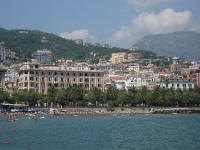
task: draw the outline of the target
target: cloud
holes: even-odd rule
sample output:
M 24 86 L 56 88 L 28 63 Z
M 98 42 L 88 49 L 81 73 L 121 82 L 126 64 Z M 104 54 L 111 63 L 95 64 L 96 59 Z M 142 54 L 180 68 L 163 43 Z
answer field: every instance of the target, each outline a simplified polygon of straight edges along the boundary
M 153 12 L 149 13 L 142 13 L 138 16 L 132 20 L 132 22 L 131 26 L 122 26 L 120 30 L 113 35 L 110 39 L 111 44 L 118 46 L 127 47 L 132 45 L 135 41 L 144 36 L 150 34 L 154 34 L 167 33 L 188 30 L 190 26 L 192 15 L 190 11 L 186 11 L 178 12 L 170 8 L 168 8 L 163 10 L 157 14 Z
M 135 9 L 141 10 L 145 10 L 150 9 L 163 5 L 173 2 L 177 1 L 178 0 L 127 0 L 128 4 L 132 5 Z
M 76 30 L 72 32 L 71 33 L 67 32 L 60 33 L 60 37 L 67 39 L 76 40 L 76 39 L 80 39 L 88 41 L 95 41 L 96 40 L 95 36 L 89 34 L 88 30 L 84 29 L 78 29 L 80 30 Z

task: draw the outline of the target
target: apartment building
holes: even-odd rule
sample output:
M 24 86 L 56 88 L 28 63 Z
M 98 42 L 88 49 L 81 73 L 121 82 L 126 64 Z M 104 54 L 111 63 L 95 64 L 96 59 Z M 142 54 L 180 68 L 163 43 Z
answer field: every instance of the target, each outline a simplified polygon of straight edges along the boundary
M 127 53 L 125 52 L 120 52 L 116 53 L 112 53 L 112 55 L 111 60 L 110 58 L 111 63 L 120 63 L 127 62 Z
M 136 60 L 142 57 L 142 54 L 140 53 L 129 53 L 128 56 L 128 62 L 131 62 Z
M 192 89 L 196 87 L 196 82 L 192 81 L 169 81 L 167 82 L 160 82 L 158 85 L 159 87 L 168 89 L 172 89 L 177 90 L 177 89 L 186 90 Z
M 190 79 L 192 80 L 196 80 L 197 87 L 200 88 L 200 69 L 194 69 L 190 70 Z
M 6 58 L 6 54 L 5 56 L 6 51 L 4 46 L 0 44 L 0 61 L 3 62 Z
M 44 49 L 42 50 L 38 50 L 34 53 L 33 57 L 34 55 L 34 57 L 39 63 L 44 64 L 52 64 L 52 52 L 50 50 Z
M 3 88 L 4 90 L 5 86 L 5 72 L 8 71 L 4 68 L 0 66 L 0 88 Z
M 85 89 L 89 90 L 95 87 L 100 89 L 104 91 L 104 71 L 97 70 L 88 68 L 89 67 L 73 67 L 61 66 L 45 65 L 29 63 L 25 63 L 21 66 L 19 76 L 19 89 L 25 90 L 34 90 L 40 93 L 47 93 L 49 87 L 53 86 L 56 88 L 67 88 L 70 86 L 78 86 L 78 85 L 85 88 Z

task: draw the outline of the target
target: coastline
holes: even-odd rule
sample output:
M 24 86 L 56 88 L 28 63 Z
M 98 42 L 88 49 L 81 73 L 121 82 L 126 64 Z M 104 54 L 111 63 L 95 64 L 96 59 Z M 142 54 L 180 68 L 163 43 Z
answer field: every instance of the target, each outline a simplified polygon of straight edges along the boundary
M 155 107 L 136 107 L 126 108 L 122 107 L 110 108 L 75 108 L 69 107 L 71 108 L 35 108 L 36 112 L 6 112 L 0 113 L 0 117 L 7 117 L 13 119 L 13 118 L 26 117 L 31 117 L 36 118 L 34 119 L 40 118 L 40 119 L 45 116 L 57 116 L 55 117 L 62 116 L 85 116 L 104 115 L 132 115 L 141 114 L 145 115 L 154 114 L 187 114 L 200 113 L 200 107 L 165 107 L 167 108 L 161 107 L 163 108 Z

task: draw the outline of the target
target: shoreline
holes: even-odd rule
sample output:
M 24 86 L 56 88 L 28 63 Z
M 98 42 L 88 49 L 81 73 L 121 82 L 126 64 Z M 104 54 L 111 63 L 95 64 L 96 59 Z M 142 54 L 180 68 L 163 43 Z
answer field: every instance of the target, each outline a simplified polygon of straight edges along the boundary
M 35 108 L 36 112 L 2 112 L 0 113 L 0 117 L 16 118 L 23 117 L 27 117 L 40 118 L 46 116 L 52 116 L 56 117 L 63 116 L 95 116 L 117 115 L 134 115 L 141 114 L 145 115 L 156 114 L 173 114 L 171 115 L 180 114 L 189 114 L 200 113 L 200 107 L 168 107 L 164 108 L 154 107 L 142 107 L 122 108 L 118 108 L 120 107 L 112 108 L 73 108 L 69 107 L 71 108 Z

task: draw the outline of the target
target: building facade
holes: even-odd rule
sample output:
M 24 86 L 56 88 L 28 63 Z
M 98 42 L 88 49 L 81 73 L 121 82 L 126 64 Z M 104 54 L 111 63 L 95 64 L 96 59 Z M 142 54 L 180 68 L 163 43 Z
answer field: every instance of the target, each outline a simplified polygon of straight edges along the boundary
M 53 86 L 56 88 L 67 88 L 71 86 L 79 86 L 83 87 L 87 90 L 89 90 L 96 87 L 104 91 L 104 71 L 95 70 L 91 70 L 88 68 L 75 68 L 64 66 L 55 66 L 45 65 L 47 66 L 36 64 L 30 64 L 26 63 L 25 65 L 24 63 L 20 69 L 19 78 L 19 89 L 26 90 L 34 90 L 40 93 L 47 93 L 48 89 L 48 88 Z
M 6 50 L 5 52 L 5 47 L 0 44 L 0 61 L 3 62 L 6 58 L 5 54 Z
M 197 87 L 200 88 L 200 69 L 192 69 L 194 70 L 190 70 L 190 79 L 192 80 L 196 80 Z
M 128 56 L 128 62 L 131 62 L 136 60 L 142 57 L 142 54 L 140 53 L 129 53 Z
M 134 46 L 129 49 L 131 51 L 137 51 L 138 50 L 137 47 Z
M 52 52 L 49 50 L 46 49 L 42 50 L 38 50 L 34 53 L 34 57 L 37 61 L 38 62 L 42 64 L 52 64 Z
M 84 46 L 83 45 L 83 40 L 81 39 L 77 39 L 73 41 L 78 45 Z
M 112 53 L 111 60 L 110 58 L 111 63 L 120 63 L 127 62 L 127 53 L 125 52 L 119 52 L 117 53 Z
M 200 88 L 200 70 L 199 68 L 196 72 L 196 76 L 197 84 L 198 88 Z
M 5 75 L 6 69 L 0 67 L 0 88 L 3 88 L 4 90 L 5 86 Z
M 186 90 L 192 89 L 196 87 L 196 82 L 190 81 L 171 81 L 169 82 L 161 82 L 159 85 L 159 87 L 168 89 L 172 89 L 177 90 L 177 89 Z

